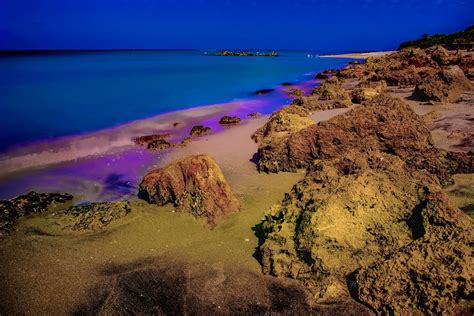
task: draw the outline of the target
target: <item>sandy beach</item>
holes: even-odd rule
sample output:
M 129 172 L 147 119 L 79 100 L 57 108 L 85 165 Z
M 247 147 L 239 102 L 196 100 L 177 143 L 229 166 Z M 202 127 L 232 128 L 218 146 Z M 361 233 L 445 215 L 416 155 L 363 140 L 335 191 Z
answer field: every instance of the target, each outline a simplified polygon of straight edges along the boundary
M 254 313 L 275 310 L 285 313 L 341 313 L 370 314 L 371 310 L 353 299 L 347 289 L 332 287 L 320 298 L 305 282 L 263 274 L 258 250 L 262 243 L 261 223 L 267 211 L 279 207 L 295 186 L 308 173 L 304 168 L 291 172 L 266 173 L 257 171 L 256 154 L 263 146 L 252 140 L 252 135 L 269 121 L 270 115 L 247 118 L 259 105 L 243 102 L 234 102 L 229 104 L 179 111 L 132 123 L 76 139 L 72 148 L 64 151 L 65 139 L 35 145 L 39 156 L 18 151 L 0 161 L 0 166 L 5 173 L 15 171 L 1 180 L 7 182 L 14 177 L 21 183 L 30 177 L 37 177 L 45 185 L 38 190 L 48 192 L 48 185 L 57 186 L 51 176 L 57 173 L 67 174 L 61 180 L 66 191 L 74 195 L 73 205 L 93 200 L 129 200 L 132 211 L 125 217 L 114 221 L 104 230 L 97 232 L 67 232 L 56 218 L 60 210 L 54 208 L 43 214 L 18 219 L 11 234 L 0 243 L 0 282 L 4 289 L 0 296 L 0 310 L 8 314 L 112 313 L 128 308 L 134 312 L 154 301 L 153 296 L 163 298 L 167 303 L 160 307 L 169 313 L 182 313 L 181 306 L 198 304 L 204 313 L 212 311 Z M 240 211 L 229 215 L 211 231 L 203 218 L 197 218 L 187 213 L 177 212 L 173 205 L 158 206 L 137 198 L 137 188 L 143 176 L 152 169 L 161 168 L 185 156 L 206 154 L 214 159 L 241 205 Z M 400 98 L 420 117 L 425 119 L 435 148 L 456 152 L 474 151 L 474 144 L 465 140 L 474 135 L 473 90 L 462 92 L 460 101 L 431 104 L 413 99 L 414 87 L 387 86 L 385 92 L 392 97 Z M 210 135 L 192 138 L 189 144 L 161 151 L 152 151 L 133 143 L 133 137 L 159 133 L 171 133 L 169 141 L 177 143 L 188 137 L 191 127 L 200 124 L 212 127 Z M 474 201 L 474 179 L 471 174 L 456 174 L 452 185 L 442 188 L 454 205 L 472 216 L 472 205 Z M 350 106 L 311 111 L 308 117 L 312 127 L 353 112 L 365 106 L 351 102 Z M 75 179 L 80 172 L 83 177 L 89 173 L 104 176 L 115 174 L 129 182 L 122 186 L 123 191 L 107 191 L 108 181 Z M 239 125 L 221 126 L 217 121 L 224 115 L 237 115 L 244 119 Z M 388 55 L 390 51 L 321 57 L 367 58 Z M 361 81 L 357 78 L 345 78 L 339 89 L 354 90 Z M 307 98 L 319 81 L 312 81 L 299 86 Z M 329 220 L 321 234 L 331 231 L 336 221 Z M 292 133 L 278 130 L 283 143 Z M 98 153 L 92 160 L 86 153 L 92 148 Z M 40 168 L 32 168 L 39 158 L 43 164 Z M 357 196 L 357 192 L 350 189 L 349 196 Z M 302 198 L 307 198 L 307 192 L 300 191 Z M 71 161 L 75 164 L 74 170 L 69 168 Z M 373 184 L 368 181 L 363 190 Z M 361 206 L 355 213 L 363 213 Z M 341 243 L 352 243 L 351 238 Z M 372 160 L 381 162 L 383 157 Z
M 378 57 L 386 55 L 394 52 L 396 51 L 378 51 L 380 52 L 375 52 L 355 53 L 340 54 L 326 55 L 322 55 L 319 57 L 326 58 L 348 58 L 361 59 L 365 59 L 371 57 Z

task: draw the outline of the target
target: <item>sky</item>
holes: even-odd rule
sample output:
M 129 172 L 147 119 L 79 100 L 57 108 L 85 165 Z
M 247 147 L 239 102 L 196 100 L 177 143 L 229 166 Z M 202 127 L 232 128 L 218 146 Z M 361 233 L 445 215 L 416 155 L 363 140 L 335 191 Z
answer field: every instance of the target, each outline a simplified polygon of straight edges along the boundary
M 448 33 L 461 30 L 474 23 L 474 0 L 359 0 L 355 1 L 339 0 L 188 0 L 0 0 L 0 49 L 145 49 L 196 48 L 201 49 L 224 48 L 296 49 L 336 51 L 360 51 L 390 49 L 397 48 L 400 42 L 418 38 L 423 34 Z

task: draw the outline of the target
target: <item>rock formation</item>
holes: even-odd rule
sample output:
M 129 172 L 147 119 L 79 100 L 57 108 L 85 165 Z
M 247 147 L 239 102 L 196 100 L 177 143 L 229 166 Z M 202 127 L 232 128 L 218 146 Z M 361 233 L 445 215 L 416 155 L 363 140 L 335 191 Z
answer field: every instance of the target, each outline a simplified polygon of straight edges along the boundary
M 202 125 L 195 125 L 197 126 L 193 126 L 190 132 L 190 135 L 193 136 L 204 136 L 208 135 L 208 134 L 211 130 L 211 128 L 210 127 L 206 127 Z
M 290 105 L 284 107 L 279 110 L 272 113 L 268 121 L 264 126 L 260 128 L 252 135 L 252 139 L 258 143 L 262 143 L 268 141 L 277 141 L 289 136 L 292 133 L 316 123 L 309 117 L 309 111 L 300 106 L 294 105 Z
M 232 192 L 223 175 L 219 167 L 211 157 L 204 155 L 191 156 L 178 160 L 163 168 L 151 171 L 143 177 L 139 187 L 139 196 L 147 201 L 161 206 L 169 203 L 173 203 L 178 211 L 183 212 L 188 212 L 197 217 L 206 217 L 209 225 L 213 227 L 228 214 L 239 211 L 239 203 Z
M 362 103 L 371 99 L 379 95 L 384 92 L 387 87 L 386 81 L 380 80 L 382 81 L 362 81 L 353 89 L 352 94 L 352 102 L 357 103 Z
M 224 125 L 233 125 L 238 124 L 242 121 L 241 120 L 239 117 L 235 116 L 224 116 L 220 119 L 219 124 Z
M 118 201 L 116 202 L 104 202 L 75 206 L 68 208 L 56 215 L 62 219 L 63 221 L 62 225 L 66 228 L 76 231 L 101 231 L 113 221 L 126 216 L 131 210 L 130 202 L 126 201 Z
M 438 175 L 440 181 L 445 184 L 451 181 L 450 175 L 473 167 L 473 157 L 463 153 L 447 153 L 437 149 L 433 146 L 429 129 L 424 125 L 422 120 L 409 106 L 398 99 L 382 94 L 360 106 L 330 120 L 313 125 L 291 134 L 285 141 L 270 142 L 260 145 L 258 151 L 259 157 L 258 166 L 259 170 L 267 172 L 290 171 L 310 166 L 315 159 L 323 159 L 343 156 L 350 149 L 356 148 L 363 151 L 374 150 L 397 155 L 415 169 L 425 169 Z
M 287 89 L 288 96 L 292 97 L 294 98 L 299 97 L 304 95 L 304 91 L 302 89 L 296 88 L 291 88 Z
M 312 90 L 312 95 L 318 95 L 319 100 L 328 101 L 337 101 L 345 106 L 351 105 L 351 100 L 348 93 L 341 86 L 341 84 L 337 77 L 332 77 L 322 82 L 324 83 Z
M 422 101 L 447 102 L 457 102 L 464 91 L 472 88 L 470 81 L 466 77 L 461 69 L 457 66 L 452 66 L 441 70 L 436 73 L 431 74 L 422 79 L 415 89 L 412 96 L 414 99 Z
M 74 196 L 67 194 L 54 193 L 46 194 L 33 192 L 29 192 L 28 194 L 19 196 L 10 200 L 6 200 L 0 201 L 0 238 L 9 234 L 14 228 L 14 224 L 17 219 L 21 217 L 33 214 L 46 212 L 49 208 L 58 204 L 64 204 L 72 200 Z

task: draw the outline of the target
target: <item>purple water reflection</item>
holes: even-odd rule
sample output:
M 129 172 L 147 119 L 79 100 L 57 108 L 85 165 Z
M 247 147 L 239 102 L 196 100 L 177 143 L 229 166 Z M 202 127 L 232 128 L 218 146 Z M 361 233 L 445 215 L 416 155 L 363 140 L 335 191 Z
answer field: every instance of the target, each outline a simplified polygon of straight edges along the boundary
M 224 110 L 215 111 L 213 115 L 191 118 L 180 128 L 172 130 L 154 128 L 157 119 L 143 120 L 136 125 L 130 124 L 121 128 L 115 128 L 113 132 L 108 132 L 108 137 L 118 131 L 125 137 L 130 144 L 113 150 L 109 153 L 82 158 L 43 167 L 40 169 L 23 171 L 0 178 L 0 199 L 11 198 L 20 194 L 33 190 L 41 192 L 67 192 L 75 195 L 75 204 L 87 201 L 107 201 L 121 199 L 136 195 L 137 186 L 142 176 L 149 170 L 161 164 L 166 156 L 166 152 L 153 152 L 137 146 L 133 146 L 130 140 L 137 135 L 144 135 L 160 132 L 172 132 L 171 140 L 176 142 L 187 137 L 192 125 L 201 124 L 211 127 L 213 134 L 224 129 L 218 122 L 223 115 L 234 115 L 246 120 L 249 113 L 256 112 L 267 114 L 291 102 L 286 90 L 291 87 L 303 89 L 307 94 L 318 82 L 313 79 L 290 86 L 277 86 L 273 92 L 266 95 L 254 97 L 250 99 L 236 100 L 227 104 Z M 156 126 L 163 126 L 162 122 Z

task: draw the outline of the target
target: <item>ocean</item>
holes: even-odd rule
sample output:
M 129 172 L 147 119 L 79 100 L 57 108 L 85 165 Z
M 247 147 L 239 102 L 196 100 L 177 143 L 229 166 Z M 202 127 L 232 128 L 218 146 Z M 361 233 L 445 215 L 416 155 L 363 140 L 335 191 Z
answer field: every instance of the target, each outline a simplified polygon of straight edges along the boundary
M 218 133 L 224 128 L 217 123 L 222 115 L 236 115 L 245 120 L 250 112 L 269 113 L 291 101 L 282 83 L 289 82 L 308 92 L 318 83 L 314 78 L 315 73 L 330 68 L 340 68 L 351 59 L 320 58 L 308 52 L 285 51 L 278 57 L 229 57 L 207 56 L 204 51 L 116 51 L 110 52 L 77 52 L 0 56 L 0 199 L 10 198 L 32 190 L 40 192 L 67 192 L 74 195 L 76 203 L 122 199 L 136 195 L 136 188 L 142 176 L 149 170 L 165 164 L 172 157 L 165 151 L 150 151 L 131 142 L 135 137 L 159 133 L 171 133 L 174 137 L 171 141 L 178 142 L 189 135 L 190 128 L 197 123 L 212 127 L 212 133 Z M 256 90 L 275 89 L 270 94 L 256 95 Z M 181 122 L 176 128 L 174 122 Z
M 314 58 L 306 51 L 283 51 L 279 57 L 229 57 L 207 56 L 204 51 L 117 51 L 113 52 L 78 52 L 7 55 L 0 57 L 0 152 L 17 145 L 39 140 L 94 131 L 167 112 L 198 106 L 227 102 L 237 98 L 249 98 L 258 89 L 271 88 L 285 82 L 296 82 L 312 78 L 308 75 L 321 70 L 340 66 L 347 60 L 328 58 Z

